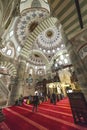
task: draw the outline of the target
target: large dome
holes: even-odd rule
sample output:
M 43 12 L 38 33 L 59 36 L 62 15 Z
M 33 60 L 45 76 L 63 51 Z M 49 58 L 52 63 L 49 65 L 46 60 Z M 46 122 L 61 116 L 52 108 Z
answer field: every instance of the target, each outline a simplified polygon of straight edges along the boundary
M 50 49 L 51 50 L 56 48 L 61 44 L 62 40 L 60 31 L 58 30 L 56 26 L 52 27 L 51 27 L 47 29 L 39 35 L 37 39 L 38 41 L 38 46 L 41 48 L 48 50 Z
M 40 22 L 46 17 L 49 15 L 48 11 L 44 9 L 40 8 L 37 9 L 33 8 L 31 9 L 29 9 L 25 10 L 17 20 L 15 24 L 15 37 L 18 43 L 20 43 L 22 46 L 24 43 L 26 38 L 29 34 L 30 33 L 33 31 L 37 24 L 38 26 L 39 22 Z

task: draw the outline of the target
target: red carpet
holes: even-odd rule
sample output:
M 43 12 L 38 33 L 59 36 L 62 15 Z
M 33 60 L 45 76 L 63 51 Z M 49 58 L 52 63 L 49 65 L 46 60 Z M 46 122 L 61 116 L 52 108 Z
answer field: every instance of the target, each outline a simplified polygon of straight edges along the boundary
M 85 126 L 83 127 L 79 125 L 74 124 L 74 122 L 68 99 L 65 99 L 60 101 L 55 105 L 54 105 L 48 102 L 45 102 L 39 105 L 38 110 L 38 112 L 32 112 L 32 105 L 23 104 L 23 106 L 15 106 L 6 108 L 5 107 L 3 111 L 6 116 L 6 119 L 4 123 L 7 125 L 10 130 L 87 130 L 87 127 Z M 2 130 L 1 128 L 0 130 Z

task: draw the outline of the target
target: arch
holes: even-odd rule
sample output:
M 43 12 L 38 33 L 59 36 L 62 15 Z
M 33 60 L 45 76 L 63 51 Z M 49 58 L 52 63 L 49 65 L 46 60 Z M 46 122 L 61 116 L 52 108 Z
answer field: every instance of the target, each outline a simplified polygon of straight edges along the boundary
M 33 43 L 39 34 L 46 29 L 55 25 L 57 22 L 58 21 L 57 18 L 53 17 L 48 17 L 50 18 L 47 18 L 44 20 L 38 25 L 37 26 L 34 30 L 27 38 L 24 46 L 22 50 L 21 49 L 21 54 L 20 55 L 26 58 L 28 58 L 30 50 L 31 50 L 32 46 Z
M 1 51 L 2 55 L 4 55 L 6 57 L 15 58 L 16 56 L 16 51 L 15 46 L 13 42 L 14 41 L 9 40 L 7 41 L 6 42 L 6 47 L 5 45 L 6 48 L 4 52 L 3 51 L 2 49 Z M 10 50 L 12 51 L 12 54 L 11 55 L 7 55 L 7 51 Z M 3 49 L 4 49 L 4 48 L 3 47 Z
M 54 60 L 55 59 L 62 54 L 67 53 L 67 50 L 61 50 L 61 52 L 57 52 L 52 58 L 50 62 L 51 65 Z
M 33 54 L 37 54 L 40 55 L 40 56 L 44 61 L 46 65 L 46 67 L 49 63 L 48 59 L 47 58 L 41 51 L 37 50 L 34 49 L 33 52 Z M 31 55 L 32 51 L 32 49 L 29 54 L 30 54 L 29 57 Z
M 8 70 L 9 71 L 9 75 L 14 76 L 18 75 L 17 74 L 17 71 L 15 66 L 13 66 L 15 65 L 7 61 L 0 61 L 0 66 L 6 67 Z

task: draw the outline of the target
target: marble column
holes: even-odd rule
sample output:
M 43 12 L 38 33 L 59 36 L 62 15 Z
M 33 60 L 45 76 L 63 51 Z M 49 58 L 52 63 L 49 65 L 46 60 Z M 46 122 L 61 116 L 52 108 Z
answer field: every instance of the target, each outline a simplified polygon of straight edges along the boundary
M 83 31 L 77 35 L 78 36 L 71 38 L 73 39 L 68 40 L 63 30 L 61 28 L 62 37 L 63 35 L 64 42 L 67 48 L 68 52 L 70 56 L 71 61 L 74 67 L 74 69 L 76 73 L 76 75 L 78 79 L 78 81 L 80 85 L 81 90 L 83 93 L 85 97 L 85 98 L 87 102 L 87 44 L 86 40 L 87 38 L 86 36 L 87 30 Z
M 24 87 L 25 80 L 24 76 L 25 78 L 26 61 L 21 59 L 19 63 L 18 64 L 17 77 L 13 77 L 12 82 L 12 87 L 10 95 L 9 102 L 9 103 L 7 104 L 12 105 L 16 102 L 14 101 L 19 98 L 19 96 L 24 94 L 24 89 L 25 85 Z

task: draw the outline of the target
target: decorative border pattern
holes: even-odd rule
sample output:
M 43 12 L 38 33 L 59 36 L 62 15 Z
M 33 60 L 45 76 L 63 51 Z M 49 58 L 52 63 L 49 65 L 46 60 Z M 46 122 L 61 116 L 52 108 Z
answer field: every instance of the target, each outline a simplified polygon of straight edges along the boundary
M 61 39 L 61 34 L 59 30 L 58 30 L 56 26 L 49 28 L 43 32 L 38 36 L 38 42 L 39 48 L 41 45 L 42 48 L 47 49 L 52 49 L 57 48 L 60 43 L 62 38 Z M 52 36 L 50 37 L 47 36 L 47 33 L 48 31 L 52 32 Z
M 48 11 L 44 9 L 38 8 L 37 9 L 33 8 L 34 9 L 29 9 L 27 10 L 23 13 L 21 15 L 17 20 L 15 24 L 15 27 L 14 34 L 17 41 L 20 45 L 24 45 L 27 35 L 28 36 L 30 32 L 29 33 L 29 28 L 28 28 L 31 23 L 31 22 L 35 21 L 38 22 L 36 21 L 40 22 L 41 22 L 41 21 L 43 18 L 48 16 L 49 15 Z

